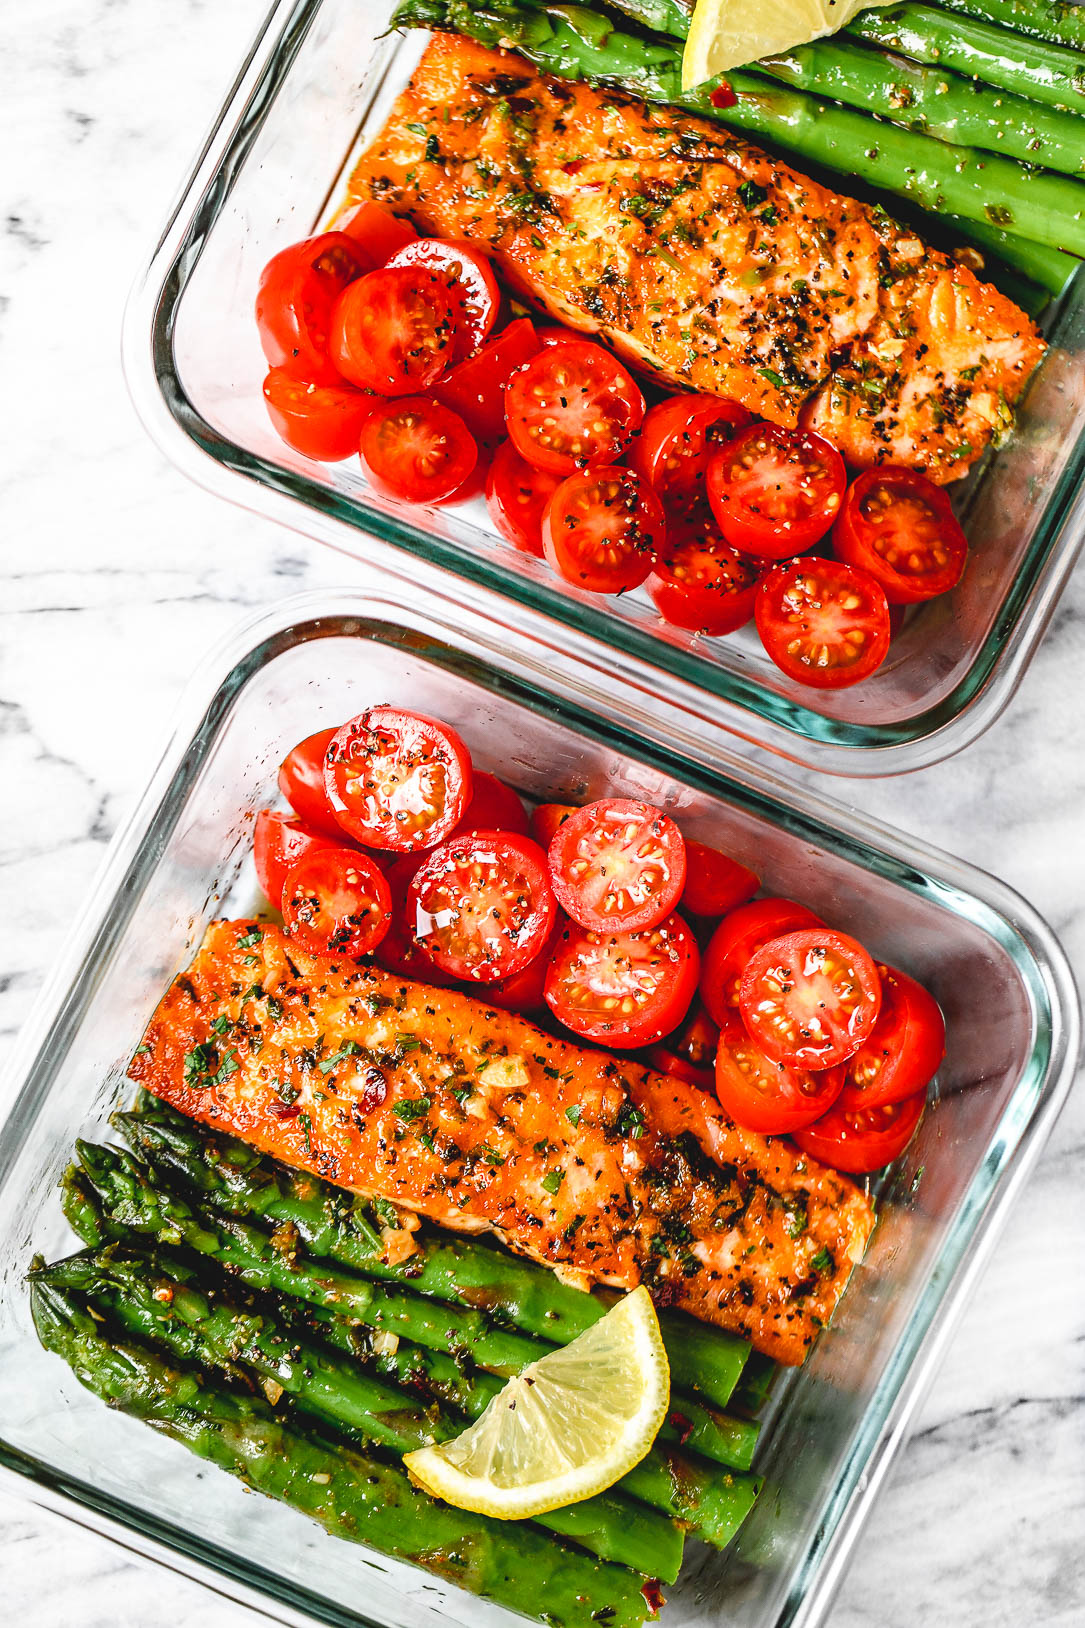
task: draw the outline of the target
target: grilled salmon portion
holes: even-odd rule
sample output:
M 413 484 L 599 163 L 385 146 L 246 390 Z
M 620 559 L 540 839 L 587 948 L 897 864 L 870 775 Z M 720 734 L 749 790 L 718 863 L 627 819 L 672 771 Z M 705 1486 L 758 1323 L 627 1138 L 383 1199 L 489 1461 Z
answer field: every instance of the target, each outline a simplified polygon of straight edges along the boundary
M 425 232 L 468 238 L 490 247 L 511 285 L 575 328 L 601 332 L 626 358 L 677 386 L 728 396 L 778 424 L 794 428 L 805 414 L 832 436 L 853 467 L 890 459 L 924 469 L 938 482 L 956 478 L 977 458 L 1019 395 L 1044 346 L 1024 313 L 882 213 L 817 184 L 723 128 L 669 108 L 540 74 L 523 59 L 453 35 L 435 34 L 385 127 L 352 174 L 348 203 L 371 197 L 409 214 Z
M 360 1194 L 385 1199 L 454 1230 L 492 1232 L 512 1249 L 583 1285 L 649 1286 L 655 1300 L 748 1336 L 758 1348 L 784 1363 L 799 1364 L 862 1254 L 874 1220 L 868 1200 L 850 1180 L 803 1157 L 790 1144 L 738 1130 L 708 1094 L 637 1064 L 555 1038 L 523 1019 L 470 997 L 401 979 L 369 965 L 309 957 L 267 923 L 226 921 L 212 924 L 190 969 L 176 979 L 159 1005 L 129 1074 L 176 1109 Z

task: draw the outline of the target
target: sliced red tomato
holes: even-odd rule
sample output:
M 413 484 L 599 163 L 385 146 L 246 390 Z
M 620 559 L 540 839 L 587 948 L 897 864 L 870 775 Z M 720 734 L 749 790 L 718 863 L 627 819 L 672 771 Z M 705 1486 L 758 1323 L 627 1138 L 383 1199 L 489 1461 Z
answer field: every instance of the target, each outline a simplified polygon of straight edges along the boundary
M 632 466 L 649 482 L 663 501 L 669 518 L 679 509 L 699 510 L 707 504 L 705 483 L 709 458 L 716 447 L 725 443 L 750 422 L 750 413 L 738 403 L 714 396 L 696 394 L 672 396 L 649 407 L 630 455 Z
M 556 913 L 554 927 L 542 948 L 525 968 L 509 977 L 487 984 L 484 991 L 487 1004 L 515 1013 L 530 1013 L 540 1011 L 545 1007 L 544 995 L 552 948 L 567 922 L 560 909 Z
M 945 1056 L 945 1023 L 937 1002 L 923 986 L 899 970 L 878 965 L 882 991 L 881 1009 L 873 1030 L 848 1061 L 841 1106 L 850 1112 L 901 1100 L 927 1088 Z
M 523 459 L 510 439 L 499 446 L 488 473 L 486 484 L 486 500 L 489 513 L 499 533 L 517 549 L 541 558 L 543 554 L 543 519 L 553 494 L 562 483 L 559 476 L 532 466 Z
M 820 1070 L 846 1061 L 870 1035 L 880 1010 L 881 985 L 875 963 L 859 942 L 845 934 L 820 927 L 797 931 L 767 942 L 753 954 L 741 977 L 738 1003 L 747 1029 L 770 1058 L 793 1067 Z
M 712 1070 L 699 1068 L 686 1058 L 664 1046 L 657 1046 L 650 1049 L 648 1056 L 650 1066 L 661 1073 L 670 1075 L 701 1090 L 712 1091 L 714 1083 Z
M 833 530 L 833 548 L 839 559 L 868 573 L 881 586 L 890 605 L 920 602 L 951 590 L 960 579 L 966 563 L 967 541 L 944 491 L 919 472 L 905 468 L 885 465 L 864 471 L 849 488 Z
M 473 784 L 470 754 L 455 729 L 424 715 L 387 706 L 374 706 L 341 726 L 327 747 L 323 777 L 327 799 L 340 826 L 357 841 L 374 849 L 410 852 L 430 848 L 447 839 L 462 818 L 472 797 Z
M 565 479 L 552 496 L 543 520 L 543 548 L 548 563 L 565 581 L 590 592 L 613 594 L 633 589 L 646 580 L 652 568 L 656 550 L 663 544 L 666 526 L 659 497 L 632 471 L 621 467 L 582 471 Z
M 275 908 L 280 907 L 287 871 L 306 854 L 320 848 L 341 848 L 342 833 L 335 839 L 307 826 L 295 816 L 264 809 L 257 814 L 253 836 L 253 856 L 258 881 L 264 895 Z
M 529 822 L 531 833 L 544 849 L 548 850 L 554 835 L 559 826 L 579 810 L 574 806 L 561 804 L 540 804 L 531 813 Z
M 837 1099 L 843 1086 L 843 1069 L 831 1068 L 815 1072 L 787 1065 L 768 1056 L 737 1015 L 732 1013 L 721 1030 L 716 1059 L 715 1085 L 720 1104 L 736 1123 L 746 1129 L 769 1135 L 790 1134 L 822 1117 Z
M 805 1154 L 823 1163 L 850 1174 L 868 1174 L 890 1163 L 900 1155 L 911 1140 L 926 1105 L 926 1093 L 920 1092 L 901 1101 L 850 1111 L 837 1103 L 820 1119 L 795 1133 L 795 1140 Z
M 811 557 L 777 565 L 761 582 L 755 602 L 755 617 L 760 638 L 770 658 L 788 677 L 816 688 L 843 688 L 865 679 L 881 665 L 889 649 L 890 629 L 889 609 L 883 589 L 867 574 L 832 560 Z
M 477 246 L 463 240 L 448 240 L 433 238 L 416 238 L 395 253 L 387 263 L 394 267 L 403 266 L 433 273 L 444 280 L 460 310 L 457 314 L 457 331 L 452 362 L 461 362 L 477 350 L 493 329 L 499 308 L 500 292 L 488 258 Z
M 437 399 L 460 415 L 479 444 L 492 452 L 506 435 L 504 403 L 505 391 L 512 374 L 540 350 L 532 323 L 525 318 L 512 322 L 471 357 L 455 366 L 433 387 Z
M 527 836 L 529 832 L 528 819 L 517 793 L 491 773 L 474 769 L 473 774 L 473 793 L 469 804 L 453 835 L 472 830 L 502 831 Z
M 392 897 L 392 915 L 388 930 L 375 952 L 375 959 L 385 969 L 404 978 L 441 987 L 451 987 L 455 981 L 433 962 L 415 938 L 413 916 L 408 916 L 408 887 L 424 857 L 422 853 L 394 856 L 388 854 L 385 869 Z
M 416 937 L 437 967 L 462 981 L 488 983 L 509 979 L 523 971 L 540 952 L 553 928 L 557 908 L 542 850 L 532 840 L 505 832 L 472 831 L 453 837 L 429 853 L 410 882 L 407 899 L 408 920 L 413 920 Z
M 726 539 L 736 548 L 764 558 L 777 559 L 793 556 L 814 543 L 830 529 L 840 507 L 847 483 L 843 462 L 835 448 L 814 433 L 788 430 L 766 423 L 756 423 L 712 454 L 707 467 L 707 487 L 710 503 Z
M 740 980 L 751 957 L 766 942 L 806 927 L 819 927 L 821 923 L 814 913 L 801 904 L 783 898 L 767 898 L 739 906 L 723 918 L 706 947 L 701 978 L 701 996 L 710 1015 L 721 1027 L 738 1006 Z
M 393 213 L 374 201 L 363 201 L 350 209 L 337 220 L 336 229 L 350 237 L 359 251 L 368 261 L 367 270 L 375 269 L 387 263 L 395 253 L 417 238 L 417 233 L 409 221 Z
M 657 1042 L 680 1022 L 696 990 L 699 956 L 695 938 L 679 916 L 673 915 L 654 927 L 633 933 L 607 934 L 569 924 L 555 946 L 546 980 L 545 999 L 557 1018 L 577 1035 L 625 1050 Z
M 351 283 L 338 298 L 331 313 L 329 356 L 342 375 L 356 385 L 387 396 L 407 396 L 432 387 L 456 358 L 458 305 L 443 275 L 416 268 L 398 266 L 377 269 Z
M 547 345 L 510 379 L 505 402 L 508 432 L 523 457 L 539 467 L 561 475 L 570 475 L 579 468 L 615 463 L 644 419 L 645 400 L 627 369 L 609 352 L 589 341 L 572 338 L 561 344 Z
M 653 805 L 631 799 L 603 799 L 581 808 L 560 825 L 547 849 L 553 888 L 561 906 L 577 924 L 602 932 L 631 932 L 653 927 L 671 913 L 680 898 L 686 875 L 685 843 L 675 822 Z
M 658 558 L 648 582 L 648 592 L 661 616 L 671 625 L 710 636 L 721 636 L 737 630 L 752 618 L 763 567 L 702 530 L 682 529 L 675 536 L 672 529 L 664 553 Z
M 742 905 L 758 891 L 761 882 L 753 871 L 718 850 L 686 838 L 687 871 L 682 898 L 682 910 L 699 917 L 719 917 Z
M 385 878 L 373 859 L 355 849 L 326 847 L 309 850 L 286 873 L 282 897 L 282 910 L 286 934 L 305 950 L 314 955 L 341 955 L 354 958 L 370 953 L 386 935 L 391 918 L 391 894 Z
M 307 825 L 342 842 L 343 833 L 325 792 L 324 763 L 327 750 L 336 733 L 336 727 L 320 730 L 302 740 L 286 755 L 278 771 L 278 787 L 296 815 Z
M 343 376 L 328 353 L 333 307 L 344 290 L 366 270 L 366 263 L 349 237 L 341 232 L 327 232 L 288 247 L 272 258 L 260 276 L 255 309 L 261 344 L 270 367 L 281 367 L 294 376 L 314 384 L 342 386 Z
M 426 396 L 403 397 L 373 407 L 363 423 L 358 450 L 362 466 L 375 488 L 386 495 L 416 503 L 440 504 L 461 500 L 478 464 L 478 449 L 464 422 L 454 412 Z
M 372 399 L 358 391 L 342 386 L 317 385 L 297 379 L 283 368 L 273 368 L 266 376 L 263 388 L 264 399 L 274 428 L 285 443 L 306 457 L 321 461 L 340 461 L 357 453 L 361 427 L 372 407 Z
M 714 1090 L 715 1076 L 715 1062 L 720 1030 L 698 1002 L 688 1014 L 683 1024 L 667 1038 L 665 1045 L 653 1048 L 649 1054 L 650 1064 L 663 1072 L 672 1074 L 706 1091 Z

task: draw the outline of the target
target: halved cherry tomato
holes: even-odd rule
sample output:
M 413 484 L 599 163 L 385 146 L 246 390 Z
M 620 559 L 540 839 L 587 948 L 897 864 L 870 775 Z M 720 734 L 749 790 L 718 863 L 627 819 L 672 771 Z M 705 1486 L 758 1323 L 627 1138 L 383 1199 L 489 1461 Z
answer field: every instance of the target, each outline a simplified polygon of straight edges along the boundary
M 312 955 L 341 955 L 354 958 L 370 953 L 386 935 L 391 918 L 391 894 L 385 878 L 373 859 L 355 849 L 326 847 L 309 851 L 287 871 L 282 896 L 282 909 L 286 934 Z
M 920 984 L 901 971 L 881 965 L 878 969 L 882 990 L 881 1012 L 871 1033 L 846 1064 L 846 1077 L 840 1105 L 850 1112 L 898 1101 L 926 1088 L 945 1056 L 945 1023 L 935 998 Z
M 510 379 L 505 401 L 508 432 L 523 457 L 540 467 L 565 476 L 580 468 L 615 463 L 644 418 L 645 400 L 627 369 L 609 352 L 589 341 L 574 339 L 544 348 Z
M 792 1067 L 821 1070 L 846 1061 L 870 1035 L 880 1010 L 882 988 L 875 963 L 861 944 L 846 934 L 820 927 L 796 931 L 765 943 L 750 959 L 740 980 L 739 1005 L 745 1026 L 770 1058 Z
M 399 266 L 372 271 L 352 282 L 337 299 L 331 314 L 328 353 L 342 375 L 356 385 L 389 396 L 406 396 L 433 386 L 456 355 L 458 305 L 443 276 L 423 269 Z
M 498 531 L 517 549 L 541 558 L 543 554 L 543 519 L 551 498 L 562 482 L 559 476 L 532 466 L 523 459 L 510 439 L 499 447 L 488 472 L 486 484 L 486 498 L 488 511 Z
M 394 214 L 376 202 L 368 200 L 356 205 L 336 220 L 335 229 L 349 236 L 368 261 L 367 271 L 385 265 L 395 253 L 417 238 L 417 233 L 409 221 Z
M 577 806 L 558 804 L 540 804 L 532 812 L 529 823 L 532 834 L 544 849 L 548 849 L 558 827 L 578 811 Z
M 710 636 L 721 636 L 739 629 L 752 618 L 763 567 L 721 541 L 717 541 L 702 531 L 682 528 L 676 535 L 671 531 L 664 553 L 657 559 L 648 583 L 648 592 L 661 616 L 671 625 Z
M 343 375 L 328 352 L 333 307 L 345 289 L 366 270 L 366 263 L 349 237 L 341 232 L 327 232 L 288 247 L 272 258 L 261 274 L 255 308 L 261 344 L 270 367 L 283 367 L 292 375 L 314 384 L 343 386 Z
M 870 676 L 881 664 L 888 650 L 890 635 L 889 609 L 883 589 L 870 575 L 833 560 L 810 557 L 778 565 L 762 580 L 755 602 L 755 617 L 760 638 L 770 658 L 788 677 L 817 688 L 843 688 Z
M 527 836 L 529 831 L 528 819 L 517 793 L 491 773 L 474 769 L 473 774 L 473 793 L 469 804 L 453 835 L 475 830 L 501 831 Z
M 803 928 L 821 926 L 819 918 L 801 904 L 783 898 L 767 898 L 739 906 L 723 918 L 705 949 L 701 980 L 701 997 L 713 1021 L 722 1026 L 738 1005 L 740 980 L 747 964 L 757 949 L 770 940 Z
M 358 447 L 362 467 L 376 488 L 386 495 L 413 502 L 435 504 L 454 502 L 471 493 L 464 491 L 478 467 L 478 447 L 463 421 L 454 412 L 426 396 L 404 397 L 372 407 L 363 424 Z
M 660 1073 L 671 1075 L 701 1090 L 712 1091 L 714 1084 L 714 1077 L 711 1069 L 698 1068 L 687 1058 L 663 1046 L 652 1047 L 649 1053 L 649 1065 Z
M 748 901 L 758 890 L 761 881 L 752 870 L 717 850 L 687 838 L 686 843 L 687 870 L 682 899 L 682 910 L 699 917 L 719 917 Z
M 739 434 L 731 443 L 716 450 L 708 461 L 707 488 L 710 502 L 725 537 L 736 548 L 764 558 L 778 559 L 795 555 L 822 537 L 833 523 L 847 487 L 846 474 L 840 454 L 826 441 L 811 432 L 790 431 L 768 423 L 755 424 Z
M 570 923 L 557 941 L 546 978 L 545 999 L 557 1018 L 576 1034 L 621 1050 L 651 1044 L 674 1028 L 688 1008 L 696 988 L 699 956 L 695 938 L 679 916 L 673 915 L 655 927 L 634 933 L 604 934 Z
M 843 1083 L 843 1070 L 835 1067 L 815 1072 L 787 1065 L 767 1055 L 736 1014 L 732 1014 L 722 1028 L 717 1052 L 715 1082 L 721 1106 L 740 1127 L 768 1135 L 788 1134 L 814 1122 L 827 1112 L 839 1096 Z
M 324 764 L 326 752 L 337 730 L 333 727 L 320 730 L 302 740 L 286 755 L 278 771 L 278 787 L 296 815 L 307 825 L 342 842 L 343 833 L 325 792 Z
M 387 933 L 374 952 L 376 961 L 387 970 L 406 978 L 440 987 L 451 987 L 455 981 L 435 965 L 415 939 L 413 914 L 409 918 L 407 897 L 409 885 L 425 856 L 421 853 L 394 856 L 388 854 L 385 870 L 392 897 L 392 915 Z
M 315 385 L 296 378 L 282 368 L 272 368 L 266 377 L 263 388 L 264 399 L 274 428 L 285 443 L 306 457 L 321 461 L 340 461 L 356 453 L 362 424 L 372 408 L 372 398 L 346 386 Z
M 280 908 L 287 871 L 306 854 L 320 848 L 340 848 L 344 845 L 342 833 L 333 838 L 307 825 L 297 817 L 265 809 L 257 813 L 253 837 L 253 855 L 258 882 L 266 898 L 276 908 Z
M 631 465 L 657 490 L 670 519 L 677 508 L 698 511 L 707 504 L 705 484 L 708 461 L 715 447 L 728 441 L 751 421 L 749 412 L 739 404 L 719 397 L 695 394 L 674 396 L 649 407 L 630 455 Z
M 512 322 L 484 345 L 477 354 L 454 366 L 447 375 L 433 387 L 437 399 L 460 415 L 479 444 L 492 451 L 506 434 L 504 403 L 505 391 L 512 374 L 540 350 L 532 323 L 526 318 Z
M 632 799 L 604 799 L 585 806 L 557 828 L 547 854 L 555 894 L 566 913 L 579 925 L 602 932 L 631 932 L 653 927 L 672 912 L 681 894 L 686 874 L 685 844 L 676 823 L 654 806 Z
M 851 1174 L 868 1174 L 894 1161 L 911 1140 L 926 1105 L 926 1093 L 920 1092 L 901 1101 L 854 1111 L 847 1110 L 838 1103 L 817 1121 L 795 1133 L 795 1140 L 804 1153 L 821 1162 Z
M 590 592 L 613 594 L 636 588 L 650 574 L 656 549 L 664 543 L 665 517 L 659 498 L 633 471 L 623 468 L 589 469 L 566 478 L 553 494 L 543 519 L 543 543 L 546 560 L 562 579 Z
M 833 548 L 839 559 L 870 574 L 881 586 L 890 605 L 920 602 L 951 590 L 960 579 L 966 563 L 967 541 L 944 491 L 919 472 L 906 468 L 885 465 L 862 472 L 847 492 L 833 531 Z
M 554 926 L 545 944 L 525 968 L 509 977 L 486 985 L 484 995 L 486 1003 L 506 1011 L 521 1013 L 537 1012 L 545 1008 L 544 994 L 552 947 L 566 924 L 566 919 L 559 909 L 556 914 Z
M 690 1011 L 681 1027 L 669 1036 L 664 1046 L 653 1048 L 649 1055 L 652 1065 L 663 1072 L 673 1074 L 702 1089 L 710 1091 L 714 1089 L 715 1075 L 715 1062 L 720 1030 L 698 1002 Z
M 460 736 L 450 726 L 421 714 L 383 705 L 372 707 L 340 727 L 329 744 L 325 756 L 324 779 L 326 795 L 338 823 L 356 840 L 374 849 L 411 852 L 432 847 L 446 839 L 461 820 L 469 804 L 473 787 L 470 755 Z
M 524 970 L 540 951 L 552 931 L 557 909 L 542 850 L 528 838 L 497 831 L 471 831 L 451 838 L 429 853 L 411 880 L 407 897 L 407 921 L 413 920 L 416 938 L 437 966 L 459 980 L 487 983 L 505 980 Z
M 405 266 L 435 273 L 445 281 L 454 299 L 463 309 L 457 315 L 457 330 L 452 362 L 461 362 L 476 351 L 494 328 L 500 301 L 500 292 L 488 258 L 478 247 L 466 241 L 431 238 L 416 238 L 392 256 L 388 263 L 392 267 Z

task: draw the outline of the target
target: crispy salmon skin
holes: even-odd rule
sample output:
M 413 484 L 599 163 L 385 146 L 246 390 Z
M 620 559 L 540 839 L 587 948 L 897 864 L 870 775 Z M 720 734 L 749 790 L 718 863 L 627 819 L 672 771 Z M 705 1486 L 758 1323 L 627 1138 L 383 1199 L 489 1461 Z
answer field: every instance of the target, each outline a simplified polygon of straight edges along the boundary
M 851 466 L 900 461 L 943 483 L 963 474 L 1006 423 L 1044 347 L 1035 326 L 1015 305 L 883 213 L 819 185 L 719 125 L 610 91 L 542 75 L 523 59 L 454 35 L 436 34 L 381 133 L 353 171 L 348 202 L 372 197 L 410 215 L 425 232 L 476 241 L 493 251 L 509 283 L 576 328 L 601 332 L 624 356 L 673 385 L 727 396 L 782 426 L 809 425 L 832 437 Z
M 707 1093 L 634 1063 L 552 1037 L 524 1019 L 462 994 L 404 980 L 365 963 L 310 958 L 266 922 L 224 921 L 212 924 L 192 964 L 164 995 L 129 1070 L 131 1077 L 179 1110 L 281 1159 L 365 1195 L 380 1197 L 455 1230 L 492 1232 L 507 1245 L 586 1287 L 598 1282 L 629 1290 L 644 1281 L 657 1301 L 743 1334 L 772 1358 L 797 1365 L 834 1308 L 874 1224 L 870 1202 L 851 1181 L 803 1156 L 789 1143 L 740 1131 Z

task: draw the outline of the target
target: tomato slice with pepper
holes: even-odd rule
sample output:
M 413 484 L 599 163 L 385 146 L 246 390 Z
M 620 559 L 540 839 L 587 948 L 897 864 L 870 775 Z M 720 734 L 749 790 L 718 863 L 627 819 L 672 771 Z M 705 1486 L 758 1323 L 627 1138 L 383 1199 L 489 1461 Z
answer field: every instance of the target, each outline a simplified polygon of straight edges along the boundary
M 757 949 L 770 940 L 803 928 L 821 926 L 819 918 L 804 906 L 794 901 L 774 897 L 755 901 L 739 906 L 726 915 L 715 930 L 705 950 L 701 979 L 701 997 L 711 1017 L 721 1026 L 738 1006 L 740 981 L 747 964 Z
M 395 253 L 417 238 L 417 233 L 410 222 L 371 200 L 366 200 L 349 209 L 335 221 L 335 229 L 350 237 L 359 253 L 367 259 L 367 271 L 385 265 Z
M 634 799 L 603 799 L 581 808 L 557 828 L 547 854 L 555 894 L 566 913 L 582 926 L 602 932 L 631 932 L 655 926 L 671 913 L 681 895 L 686 876 L 685 844 L 676 823 L 656 807 Z
M 670 1032 L 683 1018 L 696 989 L 700 955 L 694 937 L 680 917 L 674 914 L 654 927 L 633 933 L 599 933 L 572 923 L 564 930 L 555 946 L 546 980 L 545 999 L 557 1018 L 573 1033 L 613 1048 L 628 1049 L 651 1044 Z
M 846 1064 L 844 1089 L 840 1098 L 841 1106 L 850 1112 L 901 1100 L 927 1088 L 945 1056 L 945 1025 L 941 1010 L 931 994 L 915 980 L 898 970 L 880 964 L 878 968 L 882 991 L 881 1009 L 873 1030 Z
M 499 447 L 488 472 L 485 491 L 488 511 L 499 533 L 517 549 L 541 558 L 543 554 L 543 520 L 551 499 L 562 482 L 559 476 L 531 465 L 522 457 L 511 440 L 506 440 Z
M 740 1012 L 749 1032 L 771 1059 L 798 1068 L 821 1070 L 846 1061 L 870 1035 L 881 1007 L 881 984 L 875 964 L 864 947 L 848 935 L 821 927 L 793 932 L 765 943 L 753 954 L 742 975 L 739 993 Z
M 960 579 L 966 563 L 967 541 L 944 491 L 917 470 L 885 465 L 864 471 L 848 489 L 833 531 L 833 550 L 839 559 L 868 573 L 881 586 L 890 605 L 920 602 L 951 590 Z
M 706 479 L 709 500 L 725 538 L 736 548 L 763 558 L 778 559 L 796 555 L 828 532 L 840 508 L 847 482 L 843 462 L 835 448 L 814 433 L 788 430 L 772 424 L 757 422 L 709 457 Z
M 438 967 L 456 979 L 487 984 L 510 978 L 523 971 L 539 953 L 553 929 L 557 908 L 543 852 L 531 839 L 497 831 L 471 831 L 453 837 L 428 854 L 411 881 L 407 897 L 407 919 L 414 924 L 415 937 Z
M 273 368 L 266 376 L 263 387 L 264 400 L 274 428 L 284 442 L 305 457 L 320 461 L 341 461 L 357 453 L 361 428 L 372 407 L 372 398 L 345 386 L 317 385 L 296 378 L 283 368 Z
M 387 970 L 406 978 L 440 987 L 451 987 L 455 981 L 435 965 L 415 938 L 413 915 L 409 916 L 407 896 L 410 883 L 425 855 L 420 853 L 395 856 L 387 855 L 385 870 L 392 897 L 392 913 L 388 931 L 374 952 L 376 961 Z
M 657 560 L 647 585 L 649 595 L 663 619 L 671 625 L 709 636 L 721 636 L 737 630 L 751 620 L 763 567 L 700 529 L 681 530 L 676 537 L 672 530 L 663 553 Z
M 769 1057 L 736 1014 L 730 1015 L 721 1030 L 716 1059 L 715 1082 L 718 1099 L 727 1114 L 741 1127 L 767 1135 L 788 1134 L 813 1123 L 828 1111 L 839 1096 L 843 1085 L 843 1070 L 835 1067 L 814 1072 Z
M 270 367 L 283 367 L 288 373 L 312 384 L 342 386 L 344 377 L 328 351 L 333 308 L 344 290 L 366 270 L 366 262 L 348 236 L 334 231 L 318 235 L 284 249 L 270 260 L 260 276 L 255 309 L 261 344 Z
M 900 1101 L 852 1111 L 837 1103 L 823 1116 L 812 1124 L 795 1132 L 795 1140 L 804 1153 L 839 1170 L 857 1175 L 872 1173 L 896 1159 L 912 1139 L 926 1105 L 925 1093 L 919 1092 Z
M 352 282 L 337 299 L 331 313 L 328 353 L 341 374 L 353 384 L 387 396 L 411 395 L 434 385 L 457 356 L 457 320 L 462 311 L 444 276 L 418 268 L 395 266 L 372 271 Z
M 562 579 L 586 591 L 611 595 L 630 590 L 644 582 L 652 569 L 656 549 L 664 543 L 665 517 L 659 498 L 631 469 L 619 468 L 584 470 L 565 479 L 550 499 L 543 521 L 543 548 L 548 563 Z
M 460 310 L 457 314 L 456 338 L 451 359 L 453 363 L 461 362 L 479 349 L 494 327 L 500 303 L 500 292 L 488 258 L 477 246 L 463 240 L 447 240 L 435 238 L 416 238 L 395 253 L 387 263 L 394 267 L 422 268 L 443 278 Z
M 644 418 L 645 399 L 627 369 L 609 352 L 589 341 L 571 338 L 560 344 L 548 345 L 511 377 L 504 402 L 509 435 L 526 461 L 560 475 L 570 475 L 579 468 L 611 464 L 620 457 Z
M 668 1037 L 665 1045 L 652 1048 L 649 1054 L 650 1064 L 662 1072 L 672 1074 L 708 1092 L 714 1089 L 716 1056 L 720 1030 L 701 1005 L 696 1003 L 681 1026 Z
M 883 589 L 870 575 L 833 560 L 810 557 L 778 565 L 762 580 L 755 601 L 755 619 L 762 642 L 770 658 L 789 678 L 816 688 L 844 688 L 867 678 L 881 665 L 888 651 L 891 631 L 889 609 Z
M 448 838 L 466 812 L 474 788 L 469 751 L 456 731 L 449 726 L 424 715 L 383 705 L 372 707 L 341 726 L 327 747 L 324 766 L 325 793 L 339 825 L 360 843 L 376 849 L 409 852 L 430 848 Z
M 560 825 L 579 811 L 575 805 L 551 804 L 539 804 L 531 813 L 529 822 L 531 833 L 544 849 L 548 849 L 555 833 Z
M 533 325 L 527 318 L 513 321 L 472 356 L 454 366 L 433 388 L 437 399 L 460 415 L 479 444 L 491 452 L 506 436 L 504 403 L 505 391 L 512 374 L 540 350 Z
M 669 518 L 677 512 L 700 513 L 707 505 L 705 481 L 709 459 L 716 447 L 729 441 L 750 422 L 750 413 L 738 403 L 714 396 L 694 394 L 674 396 L 650 406 L 629 457 L 633 467 L 649 482 L 663 501 Z
M 520 799 L 514 790 L 492 774 L 475 769 L 473 773 L 473 793 L 469 804 L 453 835 L 474 830 L 503 831 L 525 836 L 529 833 L 528 819 Z
M 487 1005 L 518 1014 L 539 1012 L 545 1009 L 544 991 L 552 947 L 566 924 L 566 919 L 559 908 L 556 914 L 554 926 L 544 945 L 524 969 L 510 976 L 485 985 L 484 998 Z M 481 999 L 484 992 L 477 991 Z
M 325 789 L 324 766 L 326 751 L 336 733 L 337 726 L 316 731 L 294 746 L 281 763 L 278 773 L 278 787 L 296 815 L 307 825 L 342 842 L 343 832 L 327 797 Z
M 282 910 L 286 934 L 305 950 L 314 955 L 341 955 L 354 958 L 370 953 L 386 935 L 391 918 L 391 894 L 385 877 L 371 857 L 351 848 L 320 847 L 309 850 L 286 873 L 282 896 Z
M 687 870 L 681 903 L 684 911 L 698 917 L 719 917 L 745 903 L 759 890 L 760 880 L 752 870 L 716 849 L 686 838 Z
M 290 868 L 305 855 L 317 849 L 342 847 L 342 833 L 333 838 L 308 826 L 295 816 L 265 809 L 257 813 L 253 836 L 253 855 L 258 883 L 269 902 L 276 908 L 281 907 L 286 875 Z
M 416 503 L 439 504 L 457 501 L 470 494 L 464 490 L 478 466 L 478 448 L 462 419 L 450 409 L 427 397 L 412 395 L 371 407 L 360 432 L 359 455 L 362 467 L 376 489 L 385 495 Z

